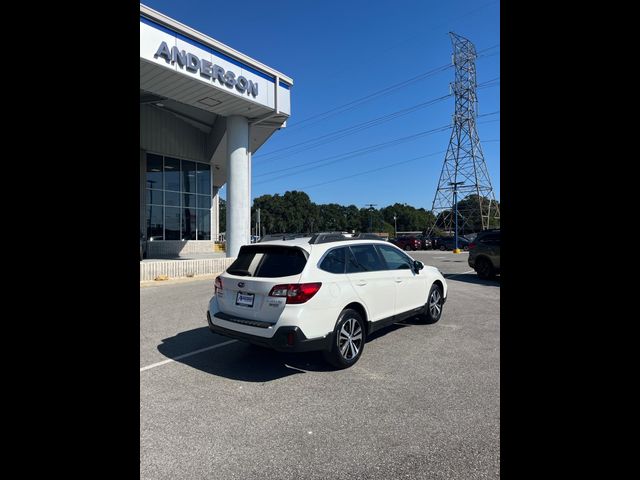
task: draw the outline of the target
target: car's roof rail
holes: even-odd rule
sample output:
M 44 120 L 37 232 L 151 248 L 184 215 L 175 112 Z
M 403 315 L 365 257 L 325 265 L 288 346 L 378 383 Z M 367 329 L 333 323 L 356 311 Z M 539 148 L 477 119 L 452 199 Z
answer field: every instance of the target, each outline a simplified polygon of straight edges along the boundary
M 317 233 L 312 236 L 309 241 L 309 244 L 316 244 L 327 243 L 337 241 L 341 241 L 350 239 L 340 232 L 320 232 L 322 233 Z
M 295 234 L 291 233 L 283 233 L 281 234 L 269 234 L 262 237 L 260 239 L 257 243 L 259 243 L 277 240 L 290 240 L 307 236 L 309 235 L 298 233 Z
M 356 240 L 360 239 L 361 240 L 380 240 L 384 241 L 385 240 L 381 237 L 375 234 L 371 233 L 359 233 L 354 235 L 351 239 Z
M 383 238 L 377 235 L 370 233 L 359 233 L 354 235 L 350 237 L 345 236 L 342 232 L 321 232 L 313 235 L 309 240 L 309 244 L 317 244 L 333 242 L 339 241 L 356 240 L 384 240 Z

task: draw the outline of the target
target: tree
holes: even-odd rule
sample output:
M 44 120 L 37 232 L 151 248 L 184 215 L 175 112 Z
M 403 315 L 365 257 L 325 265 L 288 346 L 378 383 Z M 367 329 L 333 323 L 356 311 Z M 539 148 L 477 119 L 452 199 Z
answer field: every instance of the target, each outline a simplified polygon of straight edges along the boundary
M 432 212 L 406 204 L 397 203 L 378 209 L 359 208 L 355 205 L 344 206 L 336 203 L 322 204 L 315 204 L 304 191 L 288 191 L 283 194 L 263 195 L 255 199 L 253 205 L 254 213 L 259 207 L 261 212 L 262 235 L 272 233 L 315 233 L 323 231 L 387 232 L 390 236 L 395 232 L 393 216 L 397 215 L 397 231 L 428 231 L 434 224 L 442 227 L 442 218 L 436 219 Z M 226 203 L 221 199 L 220 212 L 222 226 L 224 221 Z

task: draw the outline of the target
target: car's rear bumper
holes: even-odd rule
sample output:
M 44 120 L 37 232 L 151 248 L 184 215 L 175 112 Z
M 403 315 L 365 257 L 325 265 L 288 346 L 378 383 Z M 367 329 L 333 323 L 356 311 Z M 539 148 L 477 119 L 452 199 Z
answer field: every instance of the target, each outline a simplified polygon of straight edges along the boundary
M 272 337 L 263 337 L 237 331 L 219 326 L 212 323 L 210 311 L 207 311 L 207 320 L 210 331 L 224 336 L 283 352 L 300 352 L 324 350 L 329 350 L 333 337 L 333 333 L 329 333 L 324 337 L 312 339 L 308 339 L 298 327 L 294 326 L 283 326 L 278 328 Z

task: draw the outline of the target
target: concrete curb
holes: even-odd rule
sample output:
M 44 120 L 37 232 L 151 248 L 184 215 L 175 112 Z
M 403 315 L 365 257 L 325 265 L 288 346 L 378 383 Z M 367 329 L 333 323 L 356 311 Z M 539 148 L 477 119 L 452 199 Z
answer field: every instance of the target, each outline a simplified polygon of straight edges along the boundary
M 151 281 L 160 276 L 165 275 L 170 279 L 208 275 L 226 270 L 236 258 L 213 258 L 190 260 L 172 260 L 152 262 L 140 262 L 140 282 Z
M 200 275 L 192 277 L 186 277 L 176 278 L 170 279 L 166 281 L 156 281 L 152 280 L 140 282 L 140 288 L 158 287 L 163 286 L 174 285 L 207 280 L 211 282 L 212 288 L 215 278 L 222 273 L 222 271 L 210 274 Z

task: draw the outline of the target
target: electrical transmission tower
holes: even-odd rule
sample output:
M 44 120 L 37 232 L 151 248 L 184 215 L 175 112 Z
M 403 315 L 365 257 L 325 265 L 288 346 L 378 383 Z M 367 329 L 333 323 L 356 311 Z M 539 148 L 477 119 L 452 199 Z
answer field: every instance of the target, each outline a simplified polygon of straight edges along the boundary
M 453 127 L 438 185 L 431 209 L 436 218 L 436 224 L 429 229 L 431 233 L 436 226 L 451 233 L 457 210 L 458 231 L 462 234 L 499 226 L 500 216 L 499 211 L 484 158 L 476 126 L 477 111 L 476 78 L 476 70 L 475 61 L 477 56 L 474 45 L 469 40 L 450 31 L 453 48 L 453 62 L 455 69 L 455 82 L 451 85 L 455 98 L 455 112 L 453 118 Z

